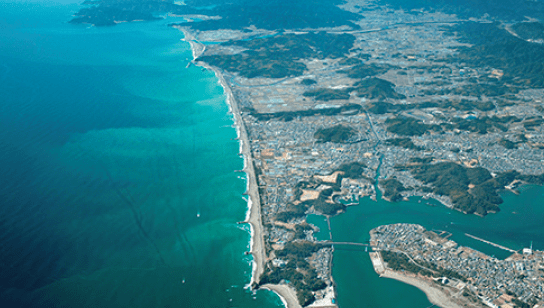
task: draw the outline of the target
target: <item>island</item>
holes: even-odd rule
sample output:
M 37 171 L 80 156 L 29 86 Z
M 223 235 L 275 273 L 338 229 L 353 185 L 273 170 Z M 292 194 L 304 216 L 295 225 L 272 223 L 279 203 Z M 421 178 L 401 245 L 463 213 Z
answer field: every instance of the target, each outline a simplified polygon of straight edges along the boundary
M 361 0 L 253 1 L 186 0 L 182 3 L 170 1 L 101 0 L 85 2 L 89 6 L 77 13 L 72 22 L 108 26 L 122 21 L 151 20 L 168 16 L 182 16 L 186 21 L 169 25 L 180 30 L 193 49 L 193 64 L 214 71 L 224 89 L 237 128 L 248 179 L 248 188 L 254 269 L 251 287 L 272 289 L 282 297 L 288 307 L 336 307 L 336 292 L 331 270 L 334 251 L 334 238 L 324 241 L 315 239 L 318 228 L 306 221 L 309 214 L 322 215 L 328 219 L 367 196 L 398 202 L 411 197 L 432 198 L 449 208 L 468 214 L 483 216 L 501 211 L 501 191 L 516 191 L 521 184 L 544 184 L 544 50 L 542 30 L 543 3 L 499 0 L 488 6 L 486 1 Z M 374 235 L 378 273 L 412 283 L 441 284 L 439 292 L 453 294 L 452 304 L 437 303 L 443 307 L 494 305 L 516 307 L 542 302 L 537 289 L 528 297 L 520 289 L 503 287 L 504 293 L 492 292 L 491 281 L 484 282 L 470 271 L 483 266 L 517 266 L 517 256 L 503 263 L 467 249 L 456 249 L 450 266 L 419 255 L 389 250 L 379 240 L 378 228 Z M 525 271 L 515 270 L 516 276 L 504 276 L 505 282 L 521 287 L 528 276 Z M 450 254 L 456 244 L 449 242 L 448 249 L 433 237 L 427 237 L 441 253 Z M 420 227 L 410 227 L 414 234 L 424 234 Z M 468 272 L 459 271 L 460 264 L 467 264 Z M 414 273 L 409 276 L 398 274 L 403 271 Z M 426 262 L 411 262 L 417 257 Z M 534 275 L 540 270 L 531 265 Z M 520 260 L 532 260 L 523 254 Z

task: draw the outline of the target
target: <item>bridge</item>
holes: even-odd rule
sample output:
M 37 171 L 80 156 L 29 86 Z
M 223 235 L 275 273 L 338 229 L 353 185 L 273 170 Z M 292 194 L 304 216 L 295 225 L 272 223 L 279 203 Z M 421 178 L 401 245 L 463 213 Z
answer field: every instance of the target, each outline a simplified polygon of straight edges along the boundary
M 345 245 L 363 247 L 370 247 L 370 244 L 366 243 L 348 242 L 340 242 L 328 241 L 324 241 L 321 243 L 328 245 Z

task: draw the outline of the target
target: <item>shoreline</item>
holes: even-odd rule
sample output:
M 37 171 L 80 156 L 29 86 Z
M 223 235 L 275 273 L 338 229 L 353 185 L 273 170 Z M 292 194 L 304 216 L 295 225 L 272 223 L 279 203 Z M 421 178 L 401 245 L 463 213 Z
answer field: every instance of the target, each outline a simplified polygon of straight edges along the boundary
M 430 282 L 414 277 L 409 276 L 387 269 L 380 276 L 380 277 L 392 279 L 411 285 L 415 287 L 424 292 L 430 302 L 435 305 L 444 308 L 463 308 L 464 306 L 454 302 L 451 298 L 451 294 L 445 292 L 445 290 L 436 286 L 433 286 Z
M 220 84 L 223 88 L 227 97 L 227 103 L 229 107 L 229 111 L 233 114 L 234 121 L 234 125 L 237 131 L 240 145 L 240 153 L 242 154 L 244 162 L 244 168 L 243 170 L 246 174 L 246 191 L 244 194 L 248 194 L 248 211 L 244 222 L 249 224 L 251 237 L 250 244 L 250 252 L 253 256 L 253 267 L 251 280 L 249 284 L 251 286 L 258 281 L 264 271 L 265 255 L 265 249 L 261 217 L 260 200 L 257 182 L 255 174 L 248 135 L 237 105 L 233 95 L 222 74 L 217 70 L 202 62 L 196 61 L 195 65 L 207 68 L 213 71 L 218 79 Z
M 193 57 L 193 64 L 213 71 L 223 89 L 227 97 L 226 101 L 229 108 L 229 112 L 232 113 L 237 134 L 240 145 L 240 149 L 244 162 L 244 168 L 243 170 L 246 174 L 246 191 L 244 194 L 248 195 L 248 209 L 244 223 L 250 224 L 250 252 L 253 257 L 253 262 L 252 274 L 249 286 L 251 289 L 256 282 L 257 284 L 264 270 L 266 256 L 262 225 L 260 199 L 257 181 L 253 163 L 248 134 L 236 101 L 229 86 L 221 72 L 203 62 L 197 61 L 198 56 L 197 53 L 200 48 L 200 55 L 204 52 L 205 46 L 192 40 L 193 37 L 187 30 L 180 27 L 175 27 L 184 33 L 184 37 L 182 40 L 188 42 L 191 46 Z M 280 299 L 286 308 L 301 308 L 294 290 L 286 285 L 278 285 L 266 284 L 261 288 L 274 292 Z
M 266 284 L 262 286 L 262 288 L 273 292 L 277 294 L 284 305 L 285 307 L 292 308 L 302 308 L 299 303 L 296 294 L 295 290 L 294 290 L 290 287 L 286 285 L 280 285 Z
M 408 274 L 388 269 L 379 252 L 371 252 L 369 255 L 375 272 L 382 278 L 387 278 L 396 280 L 406 284 L 411 285 L 422 291 L 426 296 L 431 304 L 444 308 L 482 307 L 481 306 L 470 302 L 464 298 L 461 294 L 465 288 L 459 290 L 446 288 L 438 285 L 433 281 L 428 278 L 419 277 L 413 274 L 406 275 Z

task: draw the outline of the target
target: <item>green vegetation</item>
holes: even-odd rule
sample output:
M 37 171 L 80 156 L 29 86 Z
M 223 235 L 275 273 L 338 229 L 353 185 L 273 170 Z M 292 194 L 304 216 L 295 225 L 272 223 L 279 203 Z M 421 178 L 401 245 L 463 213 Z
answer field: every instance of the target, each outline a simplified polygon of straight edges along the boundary
M 475 213 L 479 215 L 485 215 L 489 212 L 495 212 L 499 211 L 499 206 L 503 201 L 498 194 L 509 184 L 515 180 L 519 180 L 528 183 L 541 185 L 544 181 L 544 174 L 539 176 L 533 175 L 522 175 L 515 171 L 500 173 L 493 177 L 488 170 L 480 167 L 474 168 L 470 168 L 457 164 L 449 162 L 444 162 L 433 164 L 428 160 L 412 159 L 413 164 L 406 166 L 397 166 L 396 168 L 402 170 L 409 170 L 414 178 L 433 188 L 432 192 L 438 195 L 448 196 L 452 202 L 454 208 L 467 213 Z
M 316 200 L 309 200 L 302 202 L 295 206 L 291 204 L 287 206 L 286 212 L 280 213 L 276 216 L 276 219 L 286 222 L 290 220 L 304 216 L 304 212 L 313 207 L 315 211 L 325 215 L 334 216 L 345 210 L 345 205 L 339 203 L 335 203 L 330 200 L 330 196 L 336 191 L 340 191 L 341 183 L 343 178 L 360 179 L 366 177 L 362 174 L 367 166 L 361 162 L 353 162 L 340 165 L 335 171 L 340 171 L 344 174 L 338 174 L 336 183 L 330 184 L 333 187 L 322 190 Z M 297 184 L 295 188 L 295 196 L 297 200 L 302 194 L 302 189 L 310 189 L 314 190 L 322 184 L 324 184 L 320 181 L 313 180 L 309 182 L 303 180 Z M 295 209 L 291 207 L 298 207 Z
M 415 84 L 413 85 L 424 86 L 443 87 L 451 85 L 453 83 L 442 80 L 436 80 L 432 81 L 427 81 L 413 83 Z
M 356 59 L 352 58 L 347 58 L 352 60 L 350 65 L 357 65 L 355 66 L 338 72 L 346 74 L 349 77 L 355 79 L 362 79 L 368 77 L 372 77 L 386 72 L 391 68 L 384 66 L 380 66 L 373 64 L 364 64 L 359 60 L 358 60 L 360 64 L 354 63 Z
M 305 222 L 303 222 L 303 223 L 295 225 L 295 239 L 300 239 L 304 240 L 306 238 L 306 234 L 305 232 L 309 231 L 313 231 L 313 229 L 311 225 Z
M 368 112 L 376 114 L 397 113 L 402 111 L 416 109 L 433 108 L 441 106 L 435 102 L 427 102 L 416 104 L 396 104 L 384 102 L 376 102 L 368 104 L 367 109 Z
M 372 77 L 374 78 L 367 78 L 357 82 L 352 87 L 343 89 L 324 89 L 324 88 L 308 91 L 306 91 L 303 95 L 307 97 L 313 97 L 317 100 L 325 101 L 343 99 L 349 99 L 351 92 L 357 92 L 358 97 L 365 97 L 369 99 L 383 99 L 387 98 L 402 99 L 406 97 L 394 91 L 394 84 L 385 80 Z M 350 70 L 342 71 L 353 78 L 357 78 L 361 75 L 367 76 L 367 74 L 372 74 L 370 68 L 368 71 L 358 70 Z M 366 66 L 364 67 L 368 68 L 371 66 Z
M 472 100 L 467 100 L 463 99 L 461 100 L 450 100 L 441 102 L 441 107 L 446 108 L 448 107 L 456 110 L 467 111 L 472 111 L 475 109 L 482 111 L 489 111 L 495 109 L 495 105 L 490 101 Z
M 283 249 L 276 251 L 276 256 L 281 259 L 286 261 L 285 267 L 276 267 L 272 268 L 268 267 L 260 278 L 260 285 L 269 283 L 278 284 L 283 280 L 288 281 L 296 289 L 298 299 L 301 305 L 305 306 L 311 304 L 315 299 L 311 292 L 323 289 L 327 286 L 322 280 L 318 278 L 316 272 L 305 259 L 324 247 L 321 245 L 306 241 L 287 242 Z
M 319 59 L 331 58 L 335 59 L 347 55 L 354 44 L 355 36 L 348 34 L 337 35 L 324 32 L 318 32 L 298 35 L 294 34 L 287 34 L 255 39 L 247 41 L 240 41 L 224 43 L 226 45 L 235 45 L 248 49 L 240 54 L 202 56 L 200 60 L 230 72 L 235 72 L 247 78 L 263 77 L 272 78 L 282 78 L 292 76 L 301 76 L 307 67 L 299 60 L 312 58 Z
M 426 102 L 418 104 L 414 104 L 414 107 L 418 108 L 431 108 L 436 107 L 446 109 L 452 109 L 462 111 L 472 111 L 476 109 L 482 111 L 489 111 L 495 109 L 495 105 L 491 101 L 471 100 L 463 99 L 459 100 L 445 100 L 430 102 Z
M 389 140 L 385 141 L 389 144 L 400 147 L 413 150 L 419 151 L 424 150 L 424 148 L 419 146 L 415 145 L 410 138 L 395 138 L 391 139 L 387 139 Z
M 505 74 L 501 78 L 500 84 L 489 86 L 490 91 L 494 86 L 497 94 L 512 90 L 502 86 L 505 84 L 513 84 L 523 87 L 544 87 L 544 63 L 542 60 L 544 57 L 544 46 L 527 42 L 510 34 L 509 32 L 501 28 L 499 24 L 495 23 L 491 24 L 467 22 L 451 28 L 451 31 L 457 33 L 463 43 L 467 43 L 472 45 L 472 47 L 462 47 L 452 60 L 464 63 L 468 66 L 480 67 L 484 66 L 502 70 Z
M 542 185 L 544 184 L 544 173 L 540 175 L 518 175 L 517 178 L 518 179 L 529 184 Z
M 393 118 L 388 118 L 385 122 L 387 126 L 387 131 L 394 133 L 398 135 L 409 136 L 420 136 L 428 132 L 440 133 L 444 131 L 440 125 L 432 124 L 425 124 L 421 121 L 416 119 L 402 116 Z
M 367 111 L 375 114 L 396 113 L 409 110 L 421 110 L 427 108 L 431 108 L 452 109 L 462 111 L 472 111 L 476 109 L 483 111 L 489 111 L 495 109 L 495 105 L 491 101 L 471 100 L 461 99 L 463 100 L 439 100 L 410 104 L 396 104 L 384 102 L 375 102 L 368 104 Z
M 421 266 L 426 267 L 427 264 L 419 266 L 410 261 L 410 259 L 405 255 L 401 253 L 397 252 L 385 251 L 381 251 L 380 253 L 383 259 L 387 264 L 388 267 L 395 271 L 405 271 L 426 276 L 432 276 L 433 274 L 432 272 L 421 267 Z
M 490 2 L 486 0 L 437 0 L 433 1 L 425 0 L 380 0 L 378 5 L 387 5 L 396 9 L 402 9 L 406 12 L 410 12 L 414 14 L 419 14 L 418 10 L 423 9 L 427 11 L 439 11 L 451 14 L 455 14 L 462 19 L 467 19 L 471 17 L 479 18 L 485 14 L 489 14 L 493 19 L 518 20 L 525 20 L 527 15 L 541 20 L 544 13 L 544 6 L 543 2 L 531 1 L 503 0 L 497 0 Z
M 322 193 L 318 199 L 311 202 L 312 203 L 314 208 L 317 212 L 322 214 L 325 215 L 332 216 L 336 215 L 345 210 L 345 206 L 343 204 L 339 203 L 335 203 L 329 202 L 325 199 L 329 198 Z
M 305 204 L 301 205 L 288 204 L 285 211 L 277 213 L 275 217 L 275 220 L 287 223 L 291 220 L 306 216 L 305 212 L 308 208 Z
M 485 134 L 496 129 L 503 132 L 509 131 L 507 125 L 514 122 L 518 122 L 521 120 L 514 116 L 509 116 L 499 117 L 495 116 L 489 117 L 485 116 L 480 118 L 470 119 L 456 118 L 452 119 L 453 124 L 454 123 L 453 127 L 463 131 L 473 132 L 481 134 Z
M 381 79 L 372 77 L 370 78 L 364 79 L 355 83 L 353 90 L 357 92 L 359 97 L 364 97 L 370 99 L 383 99 L 387 98 L 400 99 L 404 99 L 405 96 L 394 91 L 394 84 L 388 81 Z
M 272 59 L 276 58 L 287 57 L 287 60 L 293 60 L 313 58 L 322 60 L 327 58 L 336 59 L 345 57 L 353 46 L 356 38 L 350 34 L 332 34 L 323 31 L 319 32 L 311 32 L 304 34 L 286 34 L 249 40 L 241 40 L 230 43 L 259 53 L 264 53 Z
M 512 26 L 512 28 L 515 32 L 518 35 L 522 38 L 526 40 L 540 40 L 544 39 L 544 24 L 537 22 L 521 22 L 523 23 L 518 23 Z
M 311 90 L 303 93 L 303 96 L 308 97 L 313 97 L 317 101 L 321 101 L 342 100 L 346 100 L 350 98 L 350 89 L 337 89 L 321 88 L 319 89 Z
M 324 128 L 320 129 L 315 132 L 314 137 L 320 142 L 325 142 L 344 143 L 352 139 L 357 134 L 356 130 L 351 127 L 342 125 L 338 125 L 328 128 Z
M 341 114 L 349 115 L 358 114 L 362 109 L 362 105 L 352 104 L 347 104 L 340 107 L 317 109 L 308 110 L 292 111 L 281 112 L 273 113 L 256 113 L 254 109 L 250 108 L 245 108 L 244 111 L 248 112 L 258 120 L 261 121 L 267 121 L 273 119 L 277 119 L 283 121 L 290 121 L 297 117 L 307 117 L 311 116 L 320 115 L 331 116 Z
M 538 116 L 535 116 L 527 118 L 524 122 L 523 120 L 523 125 L 526 130 L 534 130 L 535 128 L 536 127 L 541 125 L 544 124 L 544 120 L 542 117 Z
M 468 168 L 454 163 L 444 162 L 442 163 L 413 165 L 408 167 L 413 176 L 424 183 L 433 187 L 433 192 L 438 195 L 442 195 L 450 197 L 454 207 L 464 212 L 485 215 L 491 211 L 495 212 L 499 210 L 498 205 L 502 203 L 502 199 L 499 196 L 497 190 L 505 187 L 495 187 L 490 181 L 494 179 L 489 172 L 483 168 Z
M 285 222 L 297 218 L 302 217 L 306 214 L 300 214 L 313 207 L 315 211 L 325 215 L 334 216 L 346 209 L 342 203 L 335 203 L 330 200 L 330 197 L 334 191 L 340 191 L 341 176 L 339 174 L 339 180 L 334 184 L 332 188 L 322 190 L 316 200 L 308 200 L 301 202 L 297 205 L 288 205 L 286 212 L 280 213 L 276 216 L 276 219 L 281 218 Z M 299 199 L 302 194 L 302 189 L 309 189 L 314 190 L 323 183 L 320 181 L 314 181 L 310 182 L 302 181 L 297 184 L 295 188 L 295 193 L 296 199 Z M 291 207 L 297 207 L 295 209 Z
M 423 264 L 416 264 L 410 260 L 407 256 L 402 253 L 398 252 L 386 251 L 381 251 L 380 253 L 383 259 L 387 264 L 388 267 L 395 271 L 405 271 L 410 272 L 416 274 L 420 274 L 424 276 L 433 276 L 433 272 L 425 269 L 422 267 L 428 267 L 429 263 L 421 261 L 419 262 Z
M 336 215 L 345 210 L 345 206 L 340 203 L 335 203 L 329 200 L 329 198 L 332 194 L 336 187 L 332 189 L 328 189 L 321 192 L 316 200 L 308 200 L 300 203 L 299 206 L 303 206 L 307 208 L 313 207 L 315 211 L 324 215 L 332 216 Z
M 396 112 L 400 110 L 404 110 L 405 109 L 404 105 L 388 103 L 386 102 L 376 102 L 368 104 L 367 108 L 366 108 L 368 112 L 375 114 L 383 114 L 392 112 Z
M 501 83 L 499 84 L 497 80 L 493 80 L 492 79 L 493 83 L 474 83 L 466 85 L 462 87 L 448 88 L 441 88 L 429 89 L 422 91 L 426 95 L 448 95 L 471 96 L 479 97 L 483 96 L 492 97 L 504 95 L 508 93 L 516 93 L 520 90 L 517 88 L 504 85 Z
M 357 58 L 349 57 L 347 58 L 342 59 L 337 63 L 342 66 L 347 66 L 362 65 L 363 61 Z
M 117 22 L 125 21 L 129 22 L 139 20 L 149 21 L 163 19 L 153 16 L 153 12 L 171 12 L 179 14 L 189 14 L 194 13 L 198 14 L 197 10 L 173 4 L 173 1 L 147 0 L 99 0 L 97 1 L 86 1 L 82 4 L 88 6 L 76 13 L 70 23 L 77 24 L 92 24 L 96 26 L 112 26 L 117 24 Z
M 208 63 L 213 66 L 219 67 L 224 70 L 231 72 L 237 72 L 242 76 L 248 78 L 262 77 L 269 78 L 282 78 L 296 76 L 301 76 L 306 69 L 306 66 L 300 62 L 296 62 L 296 60 L 286 61 L 280 58 L 275 59 L 273 58 L 268 59 L 266 55 L 257 54 L 251 51 L 233 55 L 216 55 L 200 57 L 198 60 Z
M 518 148 L 517 144 L 519 143 L 511 141 L 505 138 L 501 138 L 503 139 L 499 140 L 498 144 L 502 146 L 507 149 L 516 149 Z
M 220 16 L 222 19 L 214 20 L 209 20 L 191 23 L 191 27 L 199 30 L 230 29 L 242 30 L 254 25 L 258 29 L 278 30 L 289 29 L 300 29 L 328 27 L 347 26 L 354 29 L 358 29 L 360 27 L 350 21 L 362 19 L 359 15 L 343 10 L 337 6 L 343 3 L 341 0 L 314 0 L 300 1 L 278 0 L 267 1 L 263 0 L 233 0 L 229 1 L 213 0 L 188 0 L 184 2 L 193 7 L 197 7 L 216 6 L 212 9 L 209 9 L 208 16 Z
M 307 78 L 303 78 L 305 79 L 301 80 L 301 84 L 307 86 L 313 85 L 317 83 L 317 81 L 313 79 Z
M 282 257 L 294 256 L 297 259 L 304 259 L 311 256 L 312 254 L 316 252 L 324 246 L 322 245 L 307 241 L 293 241 L 291 242 L 287 242 L 282 250 L 276 252 L 276 256 L 281 258 Z
M 344 173 L 343 176 L 345 178 L 358 179 L 363 178 L 363 173 L 365 168 L 367 168 L 367 167 L 364 163 L 360 162 L 351 162 L 353 163 L 343 164 L 335 171 L 340 171 Z M 340 183 L 341 181 L 341 175 L 338 176 Z
M 386 179 L 380 181 L 380 186 L 384 189 L 384 193 L 383 195 L 384 197 L 392 202 L 396 202 L 401 201 L 403 197 L 402 198 L 401 192 L 405 190 L 407 190 L 406 189 L 401 182 L 395 179 Z
M 442 268 L 439 268 L 435 265 L 431 263 L 423 261 L 418 261 L 417 265 L 413 262 L 405 255 L 399 252 L 385 251 L 381 251 L 380 253 L 383 259 L 387 264 L 388 267 L 396 271 L 405 271 L 410 272 L 416 274 L 420 274 L 424 276 L 435 277 L 446 277 L 466 281 L 466 278 L 455 271 Z M 426 268 L 430 270 L 424 269 Z
M 516 308 L 530 308 L 534 306 L 532 305 L 530 305 L 516 298 L 512 298 L 514 299 L 512 300 L 515 305 Z
M 450 119 L 451 123 L 431 124 L 426 124 L 419 120 L 403 116 L 400 116 L 392 118 L 388 118 L 385 123 L 389 132 L 404 136 L 420 136 L 426 133 L 441 133 L 445 131 L 449 131 L 456 129 L 475 133 L 484 134 L 496 130 L 504 132 L 508 131 L 508 125 L 515 122 L 519 122 L 521 120 L 514 116 L 510 116 L 496 117 L 498 116 L 475 118 L 456 118 Z

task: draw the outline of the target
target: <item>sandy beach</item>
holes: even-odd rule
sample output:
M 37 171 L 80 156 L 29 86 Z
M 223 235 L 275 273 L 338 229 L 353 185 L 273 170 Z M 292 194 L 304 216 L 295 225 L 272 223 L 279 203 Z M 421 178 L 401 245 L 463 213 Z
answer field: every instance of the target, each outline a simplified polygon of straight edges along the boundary
M 463 295 L 457 294 L 459 291 L 453 289 L 447 290 L 446 289 L 435 285 L 435 283 L 415 277 L 409 276 L 390 270 L 386 270 L 380 277 L 391 278 L 416 287 L 424 292 L 427 296 L 430 302 L 442 308 L 460 308 L 469 306 L 470 307 L 480 307 L 464 299 Z
M 406 274 L 394 271 L 387 268 L 378 252 L 371 252 L 369 255 L 376 273 L 380 275 L 380 277 L 394 279 L 413 286 L 423 291 L 426 295 L 430 302 L 437 306 L 444 308 L 478 307 L 480 306 L 475 305 L 464 298 L 461 294 L 462 291 L 450 288 L 442 287 L 427 278 L 419 277 L 412 274 Z
M 260 277 L 264 271 L 266 255 L 262 227 L 260 199 L 257 181 L 255 174 L 253 162 L 247 130 L 241 117 L 239 108 L 230 88 L 221 72 L 203 62 L 194 61 L 194 64 L 213 71 L 218 79 L 227 96 L 227 103 L 234 118 L 234 124 L 236 128 L 240 144 L 240 152 L 244 159 L 244 171 L 247 176 L 248 214 L 246 217 L 246 223 L 250 223 L 251 235 L 250 252 L 253 256 L 253 268 L 250 286 L 258 282 Z M 286 286 L 278 285 L 266 285 L 266 289 L 273 291 L 278 294 L 284 303 L 289 308 L 295 308 L 300 307 L 297 300 L 295 291 Z M 193 58 L 197 59 L 200 54 L 205 51 L 205 46 L 193 40 L 193 36 L 184 29 L 178 28 L 186 35 L 184 40 L 190 43 L 193 53 Z
M 267 284 L 262 286 L 262 288 L 273 291 L 274 292 L 279 295 L 284 305 L 285 306 L 289 308 L 301 308 L 301 306 L 298 301 L 295 290 L 290 287 L 286 285 L 277 285 Z
M 242 119 L 235 99 L 222 74 L 217 70 L 208 66 L 202 62 L 198 62 L 194 64 L 213 70 L 219 80 L 221 85 L 224 89 L 227 96 L 227 102 L 234 118 L 235 126 L 237 130 L 240 144 L 241 153 L 244 159 L 244 171 L 247 176 L 247 187 L 246 193 L 248 196 L 248 213 L 246 222 L 250 224 L 251 228 L 251 238 L 250 251 L 254 259 L 254 267 L 250 285 L 258 281 L 264 271 L 265 257 L 265 249 L 262 228 L 260 200 L 251 152 L 250 145 L 246 128 Z
M 196 62 L 195 65 L 204 67 L 214 71 L 227 96 L 227 102 L 234 117 L 235 126 L 238 132 L 238 136 L 240 144 L 240 151 L 244 159 L 244 171 L 247 175 L 247 188 L 246 193 L 248 196 L 248 214 L 245 222 L 250 224 L 251 232 L 251 236 L 250 251 L 253 256 L 253 268 L 250 286 L 258 282 L 264 270 L 266 257 L 264 239 L 262 229 L 262 224 L 261 207 L 257 181 L 255 174 L 253 162 L 248 135 L 236 101 L 229 86 L 221 73 L 216 69 L 202 62 Z M 301 308 L 297 298 L 295 290 L 286 285 L 277 285 L 267 284 L 261 287 L 274 292 L 280 297 L 286 308 Z M 199 43 L 192 42 L 195 46 Z

